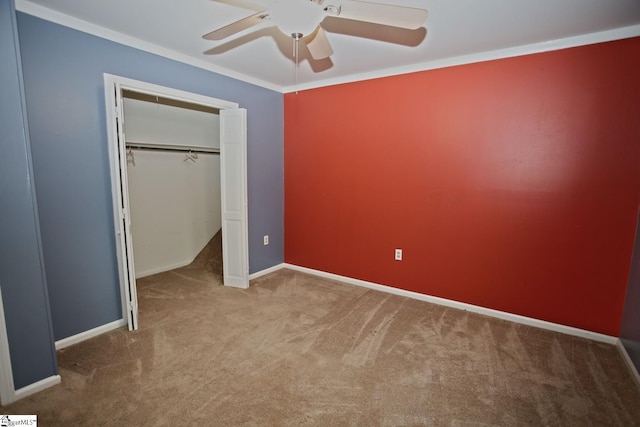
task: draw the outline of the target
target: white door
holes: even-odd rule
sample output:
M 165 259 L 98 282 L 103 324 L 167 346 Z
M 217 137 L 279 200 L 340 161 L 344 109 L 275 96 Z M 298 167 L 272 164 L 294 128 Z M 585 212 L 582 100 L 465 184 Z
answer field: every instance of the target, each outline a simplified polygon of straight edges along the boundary
M 248 288 L 249 284 L 248 273 L 248 246 L 247 185 L 246 178 L 247 174 L 246 149 L 247 132 L 246 127 L 246 109 L 229 109 L 220 111 L 221 171 L 222 198 L 221 202 L 222 214 L 223 270 L 224 286 Z
M 127 174 L 127 162 L 124 127 L 124 114 L 122 98 L 122 91 L 119 83 L 115 82 L 113 86 L 115 106 L 114 135 L 116 139 L 118 173 L 115 174 L 116 186 L 116 195 L 118 206 L 118 227 L 116 231 L 119 237 L 120 254 L 119 258 L 122 287 L 124 292 L 124 309 L 126 313 L 129 331 L 138 329 L 138 310 L 137 293 L 133 252 L 133 241 L 131 233 L 131 219 L 129 205 Z

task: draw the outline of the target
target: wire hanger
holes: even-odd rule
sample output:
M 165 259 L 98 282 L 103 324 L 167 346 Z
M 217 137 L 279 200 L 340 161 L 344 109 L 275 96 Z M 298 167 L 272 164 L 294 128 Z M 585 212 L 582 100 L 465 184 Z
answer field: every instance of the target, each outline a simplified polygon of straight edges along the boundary
M 130 147 L 126 152 L 126 160 L 127 164 L 130 164 L 135 167 L 136 166 L 135 161 L 135 159 L 133 151 Z
M 198 155 L 197 153 L 193 153 L 190 149 L 185 156 L 184 161 L 190 160 L 194 162 L 198 159 Z

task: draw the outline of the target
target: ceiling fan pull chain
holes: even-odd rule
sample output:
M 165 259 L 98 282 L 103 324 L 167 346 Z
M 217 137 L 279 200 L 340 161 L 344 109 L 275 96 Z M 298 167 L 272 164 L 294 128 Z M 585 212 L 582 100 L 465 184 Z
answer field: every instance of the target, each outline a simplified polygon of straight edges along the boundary
M 295 66 L 295 79 L 296 95 L 298 92 L 298 83 L 299 61 L 299 41 L 303 36 L 303 34 L 299 33 L 292 33 L 291 36 L 292 36 L 294 45 L 293 46 L 293 52 L 295 63 L 294 68 Z

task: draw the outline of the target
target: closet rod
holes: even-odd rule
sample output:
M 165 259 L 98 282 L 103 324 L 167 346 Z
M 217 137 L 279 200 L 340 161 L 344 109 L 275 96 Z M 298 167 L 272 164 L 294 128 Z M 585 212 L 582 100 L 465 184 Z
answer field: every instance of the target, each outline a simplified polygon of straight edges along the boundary
M 217 148 L 201 147 L 193 147 L 173 145 L 159 144 L 140 143 L 132 142 L 125 143 L 127 149 L 153 150 L 160 151 L 182 152 L 187 153 L 198 153 L 219 154 L 221 150 Z

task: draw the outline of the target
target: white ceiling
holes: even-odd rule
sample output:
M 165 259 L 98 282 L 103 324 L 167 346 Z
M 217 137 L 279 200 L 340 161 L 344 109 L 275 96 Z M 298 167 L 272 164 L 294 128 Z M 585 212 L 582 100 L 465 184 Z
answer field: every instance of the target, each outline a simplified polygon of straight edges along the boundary
M 400 30 L 336 18 L 326 18 L 322 25 L 335 52 L 330 60 L 310 61 L 306 49 L 302 49 L 296 86 L 291 38 L 261 24 L 228 39 L 218 42 L 203 40 L 201 35 L 249 15 L 252 11 L 221 2 L 207 0 L 16 0 L 16 8 L 21 11 L 88 32 L 282 92 L 477 61 L 518 55 L 629 37 L 640 35 L 640 0 L 374 0 L 385 3 L 428 9 L 429 15 L 425 27 L 414 31 Z

